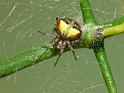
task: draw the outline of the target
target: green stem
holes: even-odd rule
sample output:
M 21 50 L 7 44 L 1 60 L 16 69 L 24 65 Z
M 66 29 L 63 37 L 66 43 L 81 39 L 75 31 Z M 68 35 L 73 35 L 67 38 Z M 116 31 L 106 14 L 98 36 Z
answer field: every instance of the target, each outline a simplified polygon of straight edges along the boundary
M 124 23 L 114 26 L 105 28 L 104 29 L 103 33 L 104 31 L 103 36 L 105 38 L 111 37 L 111 36 L 119 34 L 124 32 Z
M 36 48 L 34 48 L 29 50 L 25 52 L 20 54 L 21 55 L 16 56 L 0 61 L 0 77 L 3 77 L 15 72 L 30 66 L 40 62 L 43 60 L 50 58 L 58 54 L 56 53 L 58 52 L 54 51 L 54 49 L 48 47 L 40 46 L 42 47 Z M 46 47 L 48 50 L 46 51 L 45 53 Z
M 109 92 L 110 93 L 117 93 L 117 91 L 114 80 L 112 74 L 108 61 L 106 55 L 105 50 L 103 46 L 97 46 L 99 47 L 95 47 L 94 50 L 95 55 L 99 63 L 100 69 L 101 67 L 102 74 L 104 79 Z
M 33 48 L 23 53 L 22 53 L 19 55 L 12 57 L 9 58 L 4 60 L 0 60 L 0 78 L 8 75 L 23 69 L 30 66 L 43 61 L 43 60 L 48 59 L 57 55 L 58 55 L 59 51 L 55 50 L 55 49 L 50 47 L 50 45 L 46 46 L 48 45 L 42 45 L 42 46 L 37 48 Z M 74 48 L 79 48 L 83 46 L 81 46 L 75 45 Z M 70 50 L 68 49 L 68 48 L 64 50 L 66 51 Z
M 117 18 L 110 21 L 104 23 L 105 26 L 107 27 L 111 26 L 109 27 L 119 25 L 123 23 L 124 23 L 124 16 Z
M 89 2 L 89 0 L 80 0 L 80 4 L 83 17 L 83 20 L 85 24 L 89 24 L 93 25 L 96 24 L 96 21 L 93 15 Z
M 124 32 L 124 16 L 119 18 L 118 18 L 112 21 L 106 22 L 104 25 L 104 32 L 103 36 L 104 38 L 111 37 L 111 36 L 119 34 Z

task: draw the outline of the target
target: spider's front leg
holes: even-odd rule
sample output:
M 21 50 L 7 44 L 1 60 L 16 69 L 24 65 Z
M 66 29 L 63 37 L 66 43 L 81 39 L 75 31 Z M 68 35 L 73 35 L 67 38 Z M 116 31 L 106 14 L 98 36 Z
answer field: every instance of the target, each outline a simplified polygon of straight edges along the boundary
M 54 35 L 54 31 L 55 33 L 57 29 L 56 28 L 55 26 L 54 29 L 53 28 L 52 32 Z

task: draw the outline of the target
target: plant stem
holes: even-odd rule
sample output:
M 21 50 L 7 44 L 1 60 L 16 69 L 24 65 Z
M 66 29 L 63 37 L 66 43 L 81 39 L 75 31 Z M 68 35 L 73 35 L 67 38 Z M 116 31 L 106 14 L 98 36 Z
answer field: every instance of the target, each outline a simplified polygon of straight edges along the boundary
M 97 46 L 99 47 L 95 47 L 94 50 L 95 55 L 99 63 L 100 69 L 101 67 L 102 74 L 104 79 L 109 92 L 110 93 L 117 93 L 117 91 L 114 80 L 112 74 L 108 61 L 106 55 L 105 50 L 103 46 Z
M 107 22 L 103 23 L 106 27 L 108 27 L 111 26 L 109 27 L 119 25 L 123 23 L 124 23 L 124 16 L 122 16 L 120 17 Z
M 30 66 L 40 62 L 46 59 L 48 59 L 57 55 L 58 53 L 59 55 L 59 51 L 55 50 L 55 49 L 50 47 L 50 45 L 45 45 L 46 44 L 42 45 L 43 46 L 37 48 L 33 48 L 23 53 L 22 53 L 19 55 L 13 57 L 7 58 L 9 59 L 0 60 L 0 78 L 1 78 L 8 75 L 23 69 Z M 74 48 L 80 48 L 83 46 L 74 46 Z M 70 49 L 66 48 L 64 52 L 68 51 Z
M 104 27 L 104 32 L 103 37 L 105 38 L 110 37 L 114 35 L 120 34 L 120 33 L 124 32 L 124 22 L 118 25 L 105 28 Z
M 105 38 L 110 37 L 114 35 L 120 34 L 120 33 L 124 32 L 124 16 L 121 17 L 108 22 L 104 23 L 103 29 L 104 27 L 104 32 L 103 37 Z
M 12 57 L 4 60 L 0 61 L 0 77 L 3 77 L 15 72 L 30 66 L 40 62 L 45 59 L 51 58 L 52 57 L 58 54 L 57 53 L 57 52 L 54 51 L 54 49 L 46 47 L 40 46 L 42 47 L 36 48 L 34 48 L 27 51 L 17 56 Z M 48 50 L 45 52 L 45 51 L 47 48 Z
M 80 0 L 80 4 L 83 18 L 84 23 L 87 24 L 91 24 L 92 25 L 96 24 L 96 21 L 93 15 L 89 2 L 89 0 Z

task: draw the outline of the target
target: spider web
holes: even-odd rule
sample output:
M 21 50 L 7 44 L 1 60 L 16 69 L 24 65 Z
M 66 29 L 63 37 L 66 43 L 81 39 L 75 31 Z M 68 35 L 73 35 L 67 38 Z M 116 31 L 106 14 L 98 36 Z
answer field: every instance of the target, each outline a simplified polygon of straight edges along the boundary
M 78 60 L 76 63 L 71 52 L 68 52 L 63 54 L 55 68 L 54 69 L 53 65 L 57 57 L 55 57 L 36 65 L 25 69 L 7 77 L 0 80 L 0 89 L 2 93 L 59 93 L 107 93 L 107 90 L 96 59 L 95 58 L 92 50 L 84 49 L 75 50 Z M 79 23 L 83 25 L 81 17 L 82 18 L 79 4 L 79 0 L 0 0 L 0 58 L 3 59 L 19 54 L 21 52 L 31 48 L 32 47 L 36 47 L 40 46 L 42 42 L 48 42 L 54 38 L 50 37 L 46 37 L 38 33 L 40 31 L 47 33 L 51 33 L 54 26 L 56 16 L 62 17 L 66 17 L 73 18 Z M 124 61 L 123 54 L 124 56 L 123 34 L 122 34 L 105 40 L 105 46 L 109 62 L 111 66 L 115 81 L 118 87 L 119 93 L 123 93 L 124 89 L 123 88 L 124 83 L 123 81 L 124 75 L 122 74 Z M 111 20 L 124 15 L 124 5 L 123 7 L 124 1 L 122 0 L 90 0 L 91 6 L 98 23 L 102 23 L 105 21 Z

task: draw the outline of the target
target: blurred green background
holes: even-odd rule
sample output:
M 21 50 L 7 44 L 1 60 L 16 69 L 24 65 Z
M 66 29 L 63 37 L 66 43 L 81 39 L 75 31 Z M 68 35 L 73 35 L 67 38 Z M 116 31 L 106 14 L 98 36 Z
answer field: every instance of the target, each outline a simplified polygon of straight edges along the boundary
M 78 60 L 78 62 L 75 61 L 71 52 L 64 53 L 60 59 L 59 62 L 55 68 L 53 66 L 54 62 L 55 62 L 57 57 L 52 58 L 48 60 L 42 62 L 33 66 L 20 71 L 4 78 L 0 79 L 0 92 L 3 93 L 108 93 L 97 62 L 92 50 L 86 49 L 79 49 L 75 50 Z M 42 43 L 51 41 L 54 38 L 44 36 L 38 33 L 39 30 L 48 33 L 52 33 L 54 25 L 56 16 L 62 17 L 66 17 L 73 18 L 81 24 L 82 22 L 82 18 L 79 4 L 79 0 L 0 0 L 0 59 L 7 59 L 8 57 L 16 55 L 24 51 L 33 47 L 39 47 Z M 105 40 L 105 46 L 108 58 L 113 74 L 118 89 L 118 93 L 123 93 L 124 89 L 124 79 L 123 81 L 124 76 L 123 71 L 124 59 L 123 54 L 124 56 L 124 42 L 123 40 L 124 34 L 120 34 L 120 35 L 109 38 Z M 98 23 L 102 23 L 105 21 L 111 20 L 124 15 L 124 0 L 90 0 L 91 6 Z

